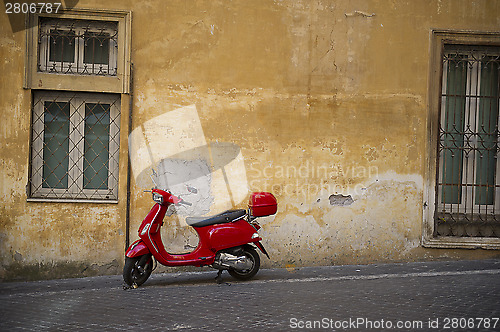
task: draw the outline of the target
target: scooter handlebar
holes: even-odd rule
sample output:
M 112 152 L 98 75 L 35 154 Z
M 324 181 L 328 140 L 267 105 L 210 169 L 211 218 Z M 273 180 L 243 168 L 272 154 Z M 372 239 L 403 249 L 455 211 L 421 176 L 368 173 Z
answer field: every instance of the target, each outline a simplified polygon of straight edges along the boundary
M 175 205 L 182 204 L 190 206 L 193 205 L 190 203 L 185 201 L 181 198 L 173 195 L 169 192 L 158 189 L 152 189 L 153 195 L 154 197 L 155 193 L 156 193 L 164 197 L 169 204 L 173 204 Z M 159 203 L 162 204 L 163 202 L 163 198 Z
M 183 200 L 182 200 L 177 204 L 183 204 L 188 206 L 192 206 L 192 203 L 187 202 Z

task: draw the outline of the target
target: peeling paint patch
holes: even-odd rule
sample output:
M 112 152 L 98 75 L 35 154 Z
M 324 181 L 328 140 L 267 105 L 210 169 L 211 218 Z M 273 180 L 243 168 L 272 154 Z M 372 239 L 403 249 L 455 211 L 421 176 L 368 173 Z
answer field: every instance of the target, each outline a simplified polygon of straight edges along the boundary
M 345 13 L 345 17 L 352 17 L 357 16 L 368 17 L 372 17 L 376 15 L 375 13 L 369 13 L 357 10 L 354 11 L 349 13 Z
M 333 194 L 329 196 L 330 205 L 335 206 L 347 206 L 351 205 L 354 201 L 351 196 L 352 195 L 347 195 L 347 196 L 340 194 Z
M 14 255 L 14 260 L 17 262 L 19 262 L 23 260 L 23 257 L 21 253 L 20 255 L 20 253 L 16 251 Z

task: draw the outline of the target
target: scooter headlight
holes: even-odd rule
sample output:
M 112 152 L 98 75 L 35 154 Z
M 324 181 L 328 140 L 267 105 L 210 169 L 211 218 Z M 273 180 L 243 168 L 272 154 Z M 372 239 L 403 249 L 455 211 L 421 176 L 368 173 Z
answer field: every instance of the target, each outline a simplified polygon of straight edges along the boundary
M 157 203 L 161 205 L 163 204 L 163 196 L 161 194 L 154 192 L 153 191 L 152 197 L 153 195 L 153 200 Z

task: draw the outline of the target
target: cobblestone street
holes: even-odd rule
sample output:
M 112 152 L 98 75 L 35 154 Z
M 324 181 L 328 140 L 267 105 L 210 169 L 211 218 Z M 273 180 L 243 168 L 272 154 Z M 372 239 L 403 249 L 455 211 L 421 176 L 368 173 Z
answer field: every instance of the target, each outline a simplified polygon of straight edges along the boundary
M 443 330 L 500 331 L 500 260 L 437 262 L 321 267 L 293 269 L 262 269 L 253 281 L 237 282 L 226 273 L 223 274 L 225 283 L 219 285 L 215 283 L 216 270 L 191 273 L 155 274 L 141 288 L 124 290 L 121 276 L 112 276 L 32 282 L 0 283 L 1 314 L 0 331 L 183 331 L 264 330 L 285 331 L 315 328 L 319 330 L 417 330 L 422 331 Z

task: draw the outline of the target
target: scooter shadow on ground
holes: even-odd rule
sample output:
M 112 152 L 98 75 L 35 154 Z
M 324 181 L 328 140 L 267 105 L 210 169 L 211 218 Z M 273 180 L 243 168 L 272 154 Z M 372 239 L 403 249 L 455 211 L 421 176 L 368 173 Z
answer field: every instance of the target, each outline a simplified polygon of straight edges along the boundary
M 234 278 L 227 273 L 222 273 L 222 282 L 218 283 L 216 279 L 217 271 L 207 267 L 205 271 L 189 272 L 179 272 L 171 273 L 167 272 L 154 274 L 139 288 L 158 287 L 187 286 L 201 286 L 212 285 L 216 286 L 221 285 L 228 285 L 240 283 L 247 283 L 250 281 L 244 281 Z M 265 278 L 260 278 L 256 276 L 252 280 L 256 280 L 267 279 Z

